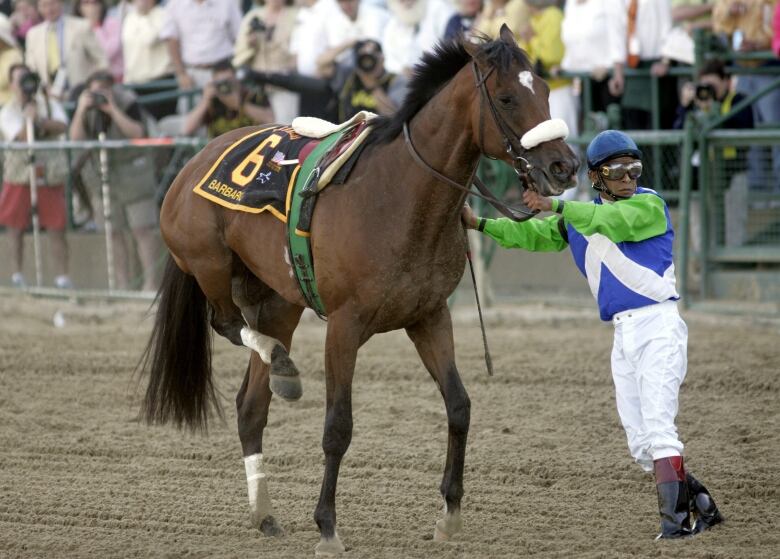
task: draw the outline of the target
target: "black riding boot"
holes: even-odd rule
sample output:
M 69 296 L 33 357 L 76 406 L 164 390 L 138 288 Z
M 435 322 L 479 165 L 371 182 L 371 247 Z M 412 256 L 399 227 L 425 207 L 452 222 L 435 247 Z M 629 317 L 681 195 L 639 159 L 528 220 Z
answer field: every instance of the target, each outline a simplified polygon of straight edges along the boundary
M 686 473 L 686 477 L 691 504 L 690 507 L 696 516 L 696 520 L 693 529 L 693 533 L 697 534 L 712 527 L 724 521 L 724 519 L 706 487 L 704 486 L 689 473 Z
M 690 502 L 682 456 L 676 456 L 653 461 L 656 481 L 661 522 L 661 532 L 657 538 L 670 539 L 686 537 L 692 535 L 690 512 Z

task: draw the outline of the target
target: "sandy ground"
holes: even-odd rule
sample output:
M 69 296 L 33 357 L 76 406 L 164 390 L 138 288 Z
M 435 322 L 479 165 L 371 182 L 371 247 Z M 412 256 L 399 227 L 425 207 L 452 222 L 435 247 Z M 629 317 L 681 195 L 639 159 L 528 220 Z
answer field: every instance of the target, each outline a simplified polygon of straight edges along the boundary
M 608 361 L 612 326 L 599 323 L 591 309 L 530 305 L 492 310 L 487 320 L 497 376 L 486 376 L 478 326 L 470 309 L 455 313 L 458 365 L 473 403 L 465 479 L 464 530 L 453 543 L 437 544 L 430 539 L 442 504 L 438 493 L 446 442 L 446 422 L 442 400 L 402 332 L 375 337 L 360 352 L 354 390 L 354 438 L 341 470 L 337 504 L 340 533 L 352 558 L 583 557 L 767 558 L 780 556 L 778 460 L 780 453 L 780 328 L 746 319 L 687 314 L 690 330 L 689 375 L 681 394 L 680 432 L 685 443 L 688 467 L 714 492 L 728 523 L 688 542 L 653 542 L 658 525 L 654 483 L 630 460 L 615 410 Z M 143 303 L 78 304 L 5 296 L 0 305 L 0 557 L 311 557 L 319 536 L 312 518 L 322 478 L 321 428 L 324 413 L 323 324 L 306 320 L 297 331 L 292 354 L 304 376 L 305 394 L 298 404 L 272 403 L 264 450 L 272 496 L 287 536 L 271 540 L 249 528 L 244 475 L 233 402 L 249 351 L 218 342 L 214 363 L 226 410 L 226 423 L 215 422 L 207 436 L 186 434 L 169 427 L 149 427 L 135 420 L 143 387 L 131 375 L 150 328 Z M 52 317 L 59 309 L 65 325 L 55 329 Z

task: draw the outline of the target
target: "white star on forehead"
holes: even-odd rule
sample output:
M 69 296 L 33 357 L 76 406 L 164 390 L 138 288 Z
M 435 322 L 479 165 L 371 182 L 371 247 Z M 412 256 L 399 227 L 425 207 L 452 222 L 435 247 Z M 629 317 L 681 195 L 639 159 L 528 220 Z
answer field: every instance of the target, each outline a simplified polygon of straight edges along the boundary
M 518 75 L 518 77 L 520 84 L 529 89 L 533 93 L 535 93 L 533 87 L 533 76 L 530 71 L 521 71 Z

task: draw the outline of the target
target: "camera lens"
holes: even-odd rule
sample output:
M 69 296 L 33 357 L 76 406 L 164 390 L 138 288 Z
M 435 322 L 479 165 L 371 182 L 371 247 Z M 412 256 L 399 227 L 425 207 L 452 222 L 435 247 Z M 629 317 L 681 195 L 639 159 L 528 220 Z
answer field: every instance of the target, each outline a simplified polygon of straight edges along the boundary
M 372 53 L 363 53 L 358 57 L 357 61 L 357 65 L 362 71 L 369 72 L 373 71 L 377 67 L 378 59 L 376 55 Z
M 233 83 L 228 80 L 223 80 L 216 83 L 215 87 L 218 93 L 225 95 L 231 93 L 233 90 Z

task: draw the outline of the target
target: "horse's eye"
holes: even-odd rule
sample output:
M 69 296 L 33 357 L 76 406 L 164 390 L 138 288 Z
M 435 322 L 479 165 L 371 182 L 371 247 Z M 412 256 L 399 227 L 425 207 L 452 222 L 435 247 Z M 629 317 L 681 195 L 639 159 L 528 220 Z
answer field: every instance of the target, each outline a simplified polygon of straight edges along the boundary
M 510 108 L 514 103 L 514 98 L 510 95 L 503 95 L 498 97 L 498 100 L 500 104 L 501 104 L 503 108 Z

